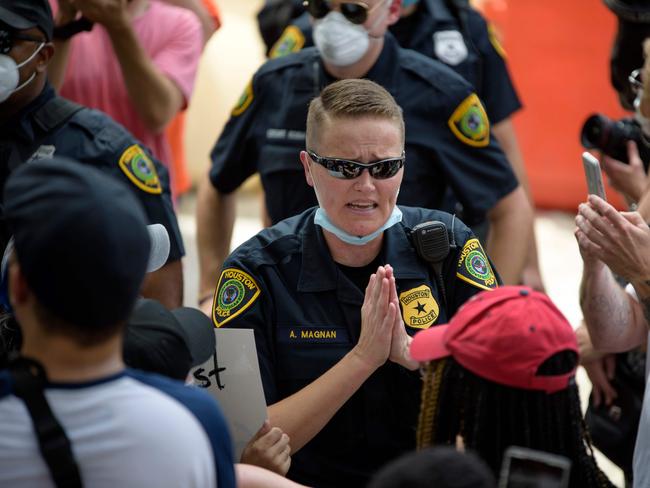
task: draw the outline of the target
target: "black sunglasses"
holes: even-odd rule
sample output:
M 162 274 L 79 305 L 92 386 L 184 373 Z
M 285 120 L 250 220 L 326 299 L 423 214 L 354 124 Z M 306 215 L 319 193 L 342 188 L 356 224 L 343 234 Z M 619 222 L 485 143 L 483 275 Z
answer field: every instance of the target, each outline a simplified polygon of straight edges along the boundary
M 326 168 L 331 176 L 341 179 L 353 179 L 359 177 L 362 173 L 364 169 L 368 169 L 370 176 L 376 179 L 387 179 L 395 176 L 404 165 L 405 161 L 405 155 L 404 151 L 400 157 L 389 158 L 369 163 L 362 163 L 351 160 L 336 158 L 330 158 L 322 157 L 310 150 L 307 150 L 309 157 L 316 163 Z
M 10 52 L 13 46 L 15 40 L 21 40 L 39 43 L 47 42 L 45 39 L 30 36 L 7 30 L 4 29 L 0 29 L 0 54 L 6 54 Z
M 363 24 L 367 19 L 372 11 L 385 2 L 381 2 L 370 8 L 366 3 L 359 1 L 342 1 L 337 4 L 342 15 L 349 21 L 354 24 Z M 303 5 L 312 17 L 316 19 L 320 19 L 326 16 L 332 9 L 331 0 L 304 0 Z

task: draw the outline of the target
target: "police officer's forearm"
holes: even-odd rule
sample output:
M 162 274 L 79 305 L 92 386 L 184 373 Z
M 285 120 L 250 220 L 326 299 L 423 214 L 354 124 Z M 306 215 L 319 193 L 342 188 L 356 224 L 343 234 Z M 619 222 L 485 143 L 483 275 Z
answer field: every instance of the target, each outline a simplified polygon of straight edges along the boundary
M 168 309 L 173 309 L 182 306 L 183 302 L 183 284 L 182 263 L 179 258 L 178 260 L 168 262 L 165 266 L 154 272 L 146 275 L 141 292 L 142 296 L 154 299 L 160 302 Z
M 107 31 L 120 66 L 130 100 L 139 116 L 149 130 L 156 133 L 161 132 L 182 107 L 184 102 L 183 96 L 178 86 L 158 69 L 141 46 L 129 21 L 122 24 L 107 26 Z
M 498 141 L 510 164 L 519 182 L 530 200 L 531 197 L 529 182 L 522 154 L 518 142 L 515 130 L 511 118 L 506 118 L 491 127 L 491 132 Z
M 362 360 L 355 352 L 351 351 L 319 378 L 294 394 L 270 406 L 268 410 L 271 425 L 279 427 L 289 436 L 293 455 L 320 432 L 336 413 L 361 386 L 375 370 L 367 362 Z
M 532 225 L 533 213 L 522 187 L 519 186 L 509 194 L 499 200 L 488 214 L 490 229 L 487 241 L 487 252 L 494 263 L 505 285 L 519 285 L 528 250 Z
M 640 307 L 617 283 L 610 269 L 602 261 L 592 260 L 584 261 L 580 290 L 580 304 L 593 346 L 598 350 L 604 352 L 620 352 L 630 350 L 644 342 L 646 335 L 646 329 L 642 311 Z
M 199 263 L 199 300 L 211 296 L 218 281 L 222 266 L 229 253 L 235 217 L 236 199 L 236 193 L 226 194 L 219 193 L 212 184 L 207 175 L 199 184 L 196 216 L 197 228 L 197 240 Z
M 498 141 L 508 160 L 520 184 L 523 188 L 530 203 L 533 209 L 534 205 L 524 161 L 518 142 L 515 130 L 511 118 L 507 118 L 491 127 L 492 133 Z M 532 224 L 525 265 L 525 268 L 531 273 L 536 275 L 539 282 L 536 287 L 541 287 L 540 269 L 536 242 L 534 225 Z M 527 285 L 533 285 L 533 283 L 528 283 L 524 276 L 523 283 Z

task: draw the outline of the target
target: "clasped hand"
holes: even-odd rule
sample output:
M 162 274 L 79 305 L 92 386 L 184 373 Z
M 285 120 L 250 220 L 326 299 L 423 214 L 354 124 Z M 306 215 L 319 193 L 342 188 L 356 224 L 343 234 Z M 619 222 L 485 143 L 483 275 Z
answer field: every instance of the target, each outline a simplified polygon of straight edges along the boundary
M 389 264 L 378 268 L 376 273 L 371 276 L 365 292 L 364 302 L 361 311 L 361 329 L 359 341 L 355 347 L 355 351 L 371 368 L 376 369 L 389 360 L 412 370 L 418 368 L 418 363 L 411 358 L 409 352 L 409 346 L 412 339 L 407 333 L 399 311 L 399 306 L 393 270 Z

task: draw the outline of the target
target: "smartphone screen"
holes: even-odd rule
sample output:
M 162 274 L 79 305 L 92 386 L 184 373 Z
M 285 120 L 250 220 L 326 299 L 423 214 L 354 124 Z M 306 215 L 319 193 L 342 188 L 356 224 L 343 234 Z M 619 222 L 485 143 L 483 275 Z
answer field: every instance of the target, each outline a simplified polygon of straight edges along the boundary
M 562 466 L 550 465 L 539 460 L 511 458 L 510 467 L 506 488 L 564 488 L 564 470 Z
M 515 446 L 511 446 L 505 453 L 499 483 L 499 488 L 564 488 L 568 487 L 571 463 L 569 459 L 563 456 Z

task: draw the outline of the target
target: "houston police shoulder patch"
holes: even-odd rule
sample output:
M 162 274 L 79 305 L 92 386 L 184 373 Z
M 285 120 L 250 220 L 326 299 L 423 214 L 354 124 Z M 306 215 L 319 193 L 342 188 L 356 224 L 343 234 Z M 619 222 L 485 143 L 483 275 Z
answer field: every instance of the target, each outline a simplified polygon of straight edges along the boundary
M 490 136 L 490 130 L 488 117 L 481 102 L 476 94 L 472 93 L 457 107 L 449 119 L 448 124 L 455 136 L 465 144 L 476 147 L 484 147 L 489 144 Z
M 464 246 L 459 259 L 457 267 L 457 277 L 462 280 L 478 288 L 485 290 L 495 289 L 498 285 L 496 278 L 488 259 L 478 239 L 474 238 L 467 241 Z
M 436 321 L 439 315 L 439 306 L 435 299 L 431 290 L 426 284 L 401 292 L 399 296 L 399 301 L 401 305 L 403 318 L 405 325 L 413 328 L 422 329 L 427 329 Z
M 231 115 L 234 116 L 238 116 L 244 113 L 250 105 L 254 99 L 253 90 L 252 80 L 249 82 L 232 110 Z
M 497 31 L 495 27 L 492 23 L 488 23 L 488 37 L 490 42 L 495 50 L 504 60 L 507 56 L 505 50 L 499 40 Z
M 260 289 L 257 283 L 248 273 L 236 268 L 228 268 L 222 272 L 215 292 L 215 296 L 213 302 L 213 321 L 216 327 L 220 327 L 243 312 L 252 305 L 260 294 Z
M 301 50 L 305 43 L 305 37 L 301 30 L 296 26 L 290 24 L 283 32 L 281 36 L 271 49 L 269 55 L 271 59 L 282 57 Z
M 162 189 L 158 175 L 154 164 L 143 149 L 139 145 L 135 144 L 127 148 L 120 157 L 119 162 L 119 166 L 126 175 L 130 181 L 143 191 L 153 194 L 162 194 Z

